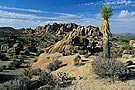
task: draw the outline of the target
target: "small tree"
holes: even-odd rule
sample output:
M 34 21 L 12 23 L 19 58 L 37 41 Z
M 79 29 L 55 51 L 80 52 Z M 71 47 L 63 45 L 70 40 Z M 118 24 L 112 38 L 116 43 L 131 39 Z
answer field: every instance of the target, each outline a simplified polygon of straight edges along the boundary
M 104 54 L 106 58 L 110 58 L 110 53 L 109 40 L 109 36 L 111 36 L 112 35 L 110 31 L 109 18 L 113 15 L 112 10 L 113 12 L 112 6 L 108 5 L 106 5 L 102 8 L 101 13 L 101 15 L 103 19 L 102 26 L 101 27 L 101 31 L 103 35 L 103 46 Z

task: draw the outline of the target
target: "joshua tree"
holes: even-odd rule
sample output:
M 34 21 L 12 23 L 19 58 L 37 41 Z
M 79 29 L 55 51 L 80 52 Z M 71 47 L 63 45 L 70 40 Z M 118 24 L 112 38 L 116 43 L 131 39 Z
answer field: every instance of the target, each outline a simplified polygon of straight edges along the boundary
M 110 31 L 109 18 L 113 15 L 112 10 L 113 12 L 112 6 L 108 5 L 106 5 L 102 8 L 101 13 L 101 15 L 103 19 L 102 26 L 101 27 L 101 31 L 103 35 L 103 47 L 104 55 L 106 58 L 110 58 L 110 53 L 109 40 L 109 36 L 111 36 L 112 35 Z

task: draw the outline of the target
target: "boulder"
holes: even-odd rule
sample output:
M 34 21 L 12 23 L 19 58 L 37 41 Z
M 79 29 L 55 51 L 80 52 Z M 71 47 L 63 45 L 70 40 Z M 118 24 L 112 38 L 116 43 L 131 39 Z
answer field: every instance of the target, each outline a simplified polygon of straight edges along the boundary
M 54 62 L 54 60 L 55 60 L 62 56 L 62 54 L 56 53 L 51 54 L 43 53 L 41 54 L 40 55 L 37 60 L 37 62 L 32 65 L 32 68 L 39 68 L 43 70 L 47 69 L 48 64 Z
M 78 55 L 77 55 L 73 58 L 72 63 L 72 65 L 81 65 L 82 61 L 81 57 Z
M 125 50 L 121 53 L 124 54 L 132 54 L 132 51 L 130 50 Z
M 7 51 L 9 49 L 9 45 L 8 44 L 4 44 L 2 45 L 1 46 L 1 51 Z
M 20 52 L 19 48 L 11 47 L 13 48 L 9 48 L 7 51 L 7 53 L 11 54 L 14 53 L 19 54 Z
M 130 40 L 129 46 L 130 44 L 130 46 L 135 48 L 135 40 Z
M 123 54 L 122 57 L 124 59 L 129 59 L 134 57 L 134 55 L 127 54 Z
M 21 50 L 22 52 L 23 48 L 23 44 L 19 43 L 16 43 L 12 46 L 14 47 L 9 48 L 7 51 L 7 53 L 14 53 L 19 54 Z

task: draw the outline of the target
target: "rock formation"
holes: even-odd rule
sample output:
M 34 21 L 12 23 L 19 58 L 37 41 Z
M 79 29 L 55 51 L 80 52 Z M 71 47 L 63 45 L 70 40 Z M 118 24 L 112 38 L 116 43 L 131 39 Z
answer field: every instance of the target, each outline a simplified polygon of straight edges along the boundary
M 73 31 L 66 35 L 63 39 L 52 46 L 47 50 L 48 53 L 61 52 L 76 52 L 80 49 L 78 48 L 83 48 L 88 46 L 89 42 L 90 43 L 92 42 L 88 40 L 88 37 L 91 37 L 91 39 L 98 38 L 96 37 L 101 36 L 101 34 L 98 27 L 89 26 L 83 27 L 85 26 L 79 26 L 75 29 L 74 27 Z
M 129 46 L 130 44 L 130 46 L 135 48 L 135 40 L 130 40 Z
M 38 34 L 42 35 L 47 32 L 57 35 L 62 34 L 66 32 L 72 31 L 73 29 L 78 27 L 79 26 L 73 23 L 63 24 L 52 23 L 54 24 L 50 25 L 52 24 L 48 24 L 44 26 L 40 26 L 36 27 L 35 33 Z

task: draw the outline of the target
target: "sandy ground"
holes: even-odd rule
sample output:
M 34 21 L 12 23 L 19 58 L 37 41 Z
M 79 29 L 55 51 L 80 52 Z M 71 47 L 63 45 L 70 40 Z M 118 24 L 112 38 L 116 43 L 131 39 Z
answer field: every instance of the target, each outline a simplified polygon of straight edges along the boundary
M 61 54 L 57 53 L 49 55 L 45 55 L 45 57 L 57 57 L 57 59 L 62 61 L 64 63 L 62 64 L 67 64 L 67 65 L 62 67 L 57 70 L 52 72 L 52 74 L 57 75 L 58 72 L 64 72 L 68 73 L 69 77 L 75 77 L 77 78 L 82 77 L 82 79 L 73 80 L 72 85 L 71 85 L 65 88 L 68 90 L 135 90 L 135 80 L 129 80 L 125 82 L 119 81 L 112 82 L 112 80 L 108 79 L 102 79 L 97 76 L 94 74 L 92 69 L 91 62 L 94 60 L 95 56 L 91 56 L 88 58 L 84 58 L 82 55 L 81 57 L 83 61 L 84 65 L 80 66 L 73 66 L 72 63 L 72 59 L 77 55 L 62 56 Z M 48 60 L 44 60 L 43 57 L 41 61 L 37 61 L 37 63 L 33 65 L 33 68 L 39 67 L 37 68 L 40 68 L 40 66 L 43 70 L 43 66 L 48 65 L 43 63 L 47 63 Z

